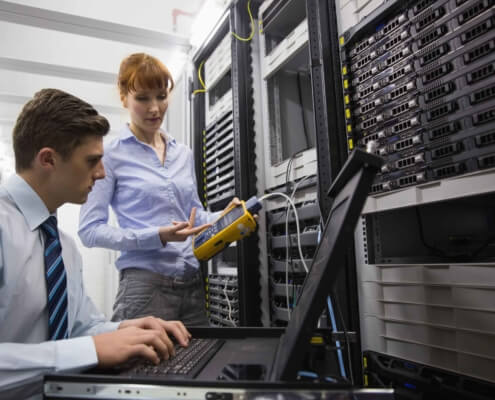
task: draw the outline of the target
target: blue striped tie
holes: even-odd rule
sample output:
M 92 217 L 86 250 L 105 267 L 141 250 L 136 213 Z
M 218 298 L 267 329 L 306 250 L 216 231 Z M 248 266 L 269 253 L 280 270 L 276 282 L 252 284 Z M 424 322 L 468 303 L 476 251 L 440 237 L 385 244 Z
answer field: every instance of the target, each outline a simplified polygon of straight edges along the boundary
M 41 224 L 41 228 L 45 235 L 45 250 L 44 254 L 45 262 L 45 276 L 47 284 L 47 292 L 48 300 L 47 302 L 49 314 L 49 340 L 56 340 L 68 338 L 68 312 L 67 289 L 66 273 L 62 257 L 62 251 L 57 226 L 57 221 L 54 216 L 50 216 L 45 222 Z

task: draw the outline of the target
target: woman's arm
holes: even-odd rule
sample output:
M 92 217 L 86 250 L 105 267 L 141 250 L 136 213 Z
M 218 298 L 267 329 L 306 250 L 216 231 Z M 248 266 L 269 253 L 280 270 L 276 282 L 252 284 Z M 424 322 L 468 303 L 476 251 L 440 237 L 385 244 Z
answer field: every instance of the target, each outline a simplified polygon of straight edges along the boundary
M 113 198 L 116 184 L 116 178 L 108 158 L 105 163 L 106 177 L 96 182 L 90 194 L 86 203 L 81 207 L 78 233 L 83 244 L 88 247 L 102 247 L 121 251 L 140 250 L 149 250 L 163 247 L 159 234 L 159 227 L 152 227 L 140 229 L 126 229 L 109 225 L 109 207 Z

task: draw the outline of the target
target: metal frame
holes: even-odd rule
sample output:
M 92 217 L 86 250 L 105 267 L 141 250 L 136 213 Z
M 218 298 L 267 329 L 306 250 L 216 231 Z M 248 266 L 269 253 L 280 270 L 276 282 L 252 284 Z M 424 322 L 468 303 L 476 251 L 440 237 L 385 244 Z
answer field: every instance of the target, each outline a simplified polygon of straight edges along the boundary
M 331 0 L 307 0 L 306 4 L 307 10 L 311 70 L 315 116 L 318 168 L 318 195 L 321 212 L 323 219 L 327 219 L 331 206 L 331 199 L 325 194 L 347 158 L 347 150 L 345 138 L 345 125 L 342 82 L 341 78 L 338 36 L 337 13 L 335 1 Z M 360 332 L 357 290 L 357 281 L 354 248 L 351 244 L 345 260 L 346 265 L 345 274 L 341 275 L 335 289 L 335 300 L 339 304 L 345 323 L 347 332 Z M 362 384 L 361 353 L 360 340 L 351 346 L 351 357 L 353 381 L 357 384 Z
M 232 85 L 234 128 L 234 145 L 235 189 L 236 195 L 242 199 L 246 199 L 257 194 L 255 167 L 254 111 L 253 107 L 251 69 L 251 48 L 249 43 L 233 39 L 232 44 Z M 261 308 L 259 262 L 259 248 L 257 235 L 252 235 L 236 243 L 238 250 L 237 255 L 238 267 L 240 319 L 241 323 L 251 326 L 261 326 Z M 230 21 L 231 29 L 242 37 L 247 37 L 251 29 L 250 22 L 246 17 L 245 1 L 236 1 L 231 8 Z M 257 15 L 257 9 L 252 14 Z

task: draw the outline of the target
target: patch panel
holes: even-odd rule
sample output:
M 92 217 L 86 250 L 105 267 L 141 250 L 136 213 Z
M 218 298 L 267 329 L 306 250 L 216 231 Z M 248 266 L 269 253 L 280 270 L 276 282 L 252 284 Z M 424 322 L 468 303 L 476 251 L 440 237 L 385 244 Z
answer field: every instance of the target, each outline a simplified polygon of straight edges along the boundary
M 366 55 L 354 64 L 351 67 L 351 71 L 355 71 L 361 68 L 362 68 L 368 64 L 375 58 L 379 55 L 376 51 L 372 51 Z
M 400 97 L 405 95 L 415 89 L 416 89 L 415 81 L 411 81 L 393 90 L 389 93 L 387 95 L 387 99 L 390 100 L 394 100 Z
M 359 54 L 368 48 L 374 43 L 376 42 L 375 37 L 371 36 L 355 46 L 350 52 L 350 56 L 353 57 Z
M 460 131 L 461 129 L 461 123 L 458 121 L 454 121 L 434 127 L 433 127 L 428 130 L 428 136 L 430 140 L 435 140 L 439 138 L 454 134 Z
M 369 129 L 373 127 L 384 120 L 384 119 L 383 115 L 379 115 L 375 116 L 362 122 L 360 126 L 361 126 L 361 129 L 365 130 Z
M 417 184 L 422 183 L 426 181 L 426 173 L 424 172 L 420 172 L 418 173 L 417 173 L 401 177 L 396 182 L 396 186 L 400 188 Z
M 406 154 L 405 150 L 416 148 L 423 144 L 422 134 L 417 134 L 405 138 L 398 136 L 391 138 L 391 141 L 384 146 L 377 149 L 377 154 L 381 156 L 387 156 L 387 160 L 391 159 L 390 155 L 400 152 L 402 155 Z
M 377 107 L 381 105 L 382 105 L 382 100 L 379 98 L 367 103 L 359 108 L 359 113 L 364 114 L 368 113 L 368 112 L 372 111 Z
M 428 121 L 432 121 L 441 118 L 450 114 L 454 112 L 458 109 L 458 105 L 456 101 L 451 101 L 449 102 L 433 108 L 428 111 L 427 110 L 426 117 Z
M 407 64 L 403 66 L 402 66 L 387 77 L 385 80 L 386 83 L 389 84 L 401 79 L 406 76 L 413 71 L 412 65 L 411 64 Z
M 423 140 L 421 135 L 417 135 L 398 141 L 393 144 L 393 150 L 399 152 L 397 151 L 402 151 L 406 149 L 417 145 L 422 144 Z
M 400 33 L 391 38 L 391 39 L 384 44 L 383 49 L 385 51 L 389 51 L 396 47 L 399 44 L 403 43 L 409 36 L 409 31 L 405 30 Z
M 378 133 L 372 133 L 374 134 L 367 135 L 362 138 L 358 140 L 358 145 L 361 147 L 366 147 L 367 144 L 372 141 L 374 142 L 378 141 L 379 137 L 378 138 Z
M 391 109 L 389 113 L 390 116 L 396 117 L 400 115 L 413 109 L 418 107 L 418 103 L 416 99 L 413 99 L 399 105 Z
M 485 124 L 492 121 L 495 121 L 495 108 L 490 109 L 480 112 L 475 114 L 472 118 L 473 118 L 472 123 L 476 126 Z
M 404 47 L 404 48 L 390 55 L 390 57 L 386 58 L 385 62 L 386 66 L 391 66 L 397 63 L 398 62 L 411 54 L 411 51 L 409 47 Z
M 425 15 L 421 15 L 421 18 L 420 18 L 416 21 L 414 25 L 417 33 L 418 32 L 431 25 L 445 15 L 446 11 L 444 7 L 442 6 L 441 6 L 436 9 L 430 12 Z
M 461 174 L 465 172 L 466 170 L 466 166 L 464 163 L 460 162 L 458 163 L 450 164 L 448 165 L 435 168 L 432 171 L 432 175 L 433 179 L 440 179 Z
M 477 162 L 480 169 L 490 168 L 495 167 L 495 154 L 491 154 L 493 155 L 489 155 L 480 157 L 477 158 Z
M 379 72 L 379 68 L 377 67 L 372 67 L 357 77 L 352 80 L 353 85 L 359 85 L 363 83 L 370 78 L 375 75 Z
M 473 84 L 477 82 L 493 76 L 495 75 L 495 62 L 491 62 L 491 63 L 478 68 L 473 71 L 469 72 L 466 77 L 467 83 L 469 84 Z
M 429 7 L 437 2 L 439 0 L 422 0 L 413 6 L 413 14 L 416 15 L 417 15 L 425 10 Z
M 494 23 L 494 18 L 490 18 L 476 25 L 472 28 L 464 32 L 460 35 L 461 43 L 465 44 L 485 34 L 493 29 Z
M 423 84 L 428 84 L 433 82 L 450 73 L 454 68 L 452 63 L 451 62 L 447 62 L 440 65 L 434 67 L 423 74 L 421 79 L 422 79 Z
M 495 97 L 495 85 L 491 85 L 491 86 L 481 89 L 472 93 L 469 98 L 470 102 L 471 105 L 475 105 L 489 100 Z
M 391 131 L 393 134 L 397 134 L 405 131 L 412 128 L 413 127 L 419 125 L 420 121 L 417 117 L 413 117 L 413 118 L 408 119 L 397 124 L 393 126 L 392 125 Z
M 468 8 L 459 15 L 457 19 L 458 19 L 459 24 L 464 24 L 491 7 L 494 3 L 493 0 L 480 0 Z
M 394 162 L 384 164 L 381 169 L 382 173 L 387 173 L 396 170 L 406 169 L 412 167 L 425 163 L 425 153 L 420 153 L 414 155 L 401 158 Z
M 448 32 L 448 29 L 446 25 L 442 25 L 434 29 L 427 32 L 418 38 L 416 41 L 419 50 L 426 46 L 431 44 L 443 36 Z
M 357 98 L 358 99 L 363 99 L 367 97 L 380 88 L 380 84 L 376 83 L 374 84 L 369 86 L 358 91 Z
M 460 153 L 463 149 L 464 148 L 462 143 L 456 142 L 458 143 L 452 143 L 432 150 L 431 156 L 433 160 L 449 156 Z
M 469 64 L 487 55 L 492 53 L 495 49 L 495 40 L 490 40 L 470 50 L 463 55 L 464 63 Z
M 450 46 L 446 43 L 444 43 L 431 50 L 426 51 L 423 53 L 425 54 L 420 57 L 419 62 L 421 67 L 423 67 L 427 65 L 441 57 L 449 52 L 450 48 Z
M 475 136 L 475 143 L 477 147 L 483 147 L 495 144 L 495 131 L 489 131 L 491 132 L 486 132 Z
M 440 98 L 445 96 L 451 93 L 455 90 L 455 84 L 452 82 L 448 82 L 446 83 L 441 85 L 433 88 L 427 91 L 424 95 L 424 97 L 425 103 L 429 103 Z
M 377 36 L 380 38 L 388 35 L 395 31 L 397 29 L 408 21 L 408 18 L 406 14 L 401 14 L 396 17 L 386 24 L 382 29 L 377 32 Z
M 386 181 L 388 182 L 384 182 L 374 183 L 371 188 L 370 193 L 371 194 L 377 194 L 383 192 L 389 191 L 395 189 L 395 182 L 391 181 Z

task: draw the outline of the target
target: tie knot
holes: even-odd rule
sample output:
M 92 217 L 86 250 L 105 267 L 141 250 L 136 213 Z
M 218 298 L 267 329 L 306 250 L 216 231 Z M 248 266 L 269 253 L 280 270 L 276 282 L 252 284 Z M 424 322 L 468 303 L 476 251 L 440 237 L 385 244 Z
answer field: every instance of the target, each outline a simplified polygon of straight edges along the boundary
M 41 225 L 41 227 L 44 233 L 50 237 L 54 238 L 58 237 L 57 220 L 55 216 L 49 216 Z

